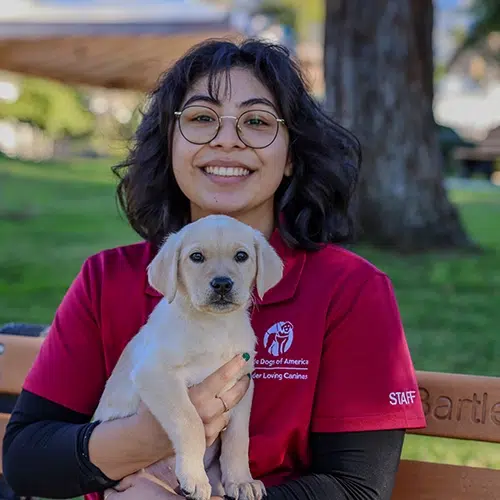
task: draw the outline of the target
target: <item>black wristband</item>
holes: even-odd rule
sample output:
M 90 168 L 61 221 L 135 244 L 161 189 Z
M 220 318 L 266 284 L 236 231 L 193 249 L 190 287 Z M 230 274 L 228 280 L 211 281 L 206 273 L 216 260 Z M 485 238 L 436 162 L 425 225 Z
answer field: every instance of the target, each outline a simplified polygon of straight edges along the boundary
M 99 421 L 94 421 L 82 427 L 78 435 L 77 450 L 77 456 L 81 469 L 87 476 L 95 481 L 100 485 L 102 485 L 103 489 L 110 488 L 118 484 L 119 480 L 113 480 L 109 478 L 96 466 L 90 461 L 89 450 L 89 443 L 90 437 L 93 431 L 101 422 Z

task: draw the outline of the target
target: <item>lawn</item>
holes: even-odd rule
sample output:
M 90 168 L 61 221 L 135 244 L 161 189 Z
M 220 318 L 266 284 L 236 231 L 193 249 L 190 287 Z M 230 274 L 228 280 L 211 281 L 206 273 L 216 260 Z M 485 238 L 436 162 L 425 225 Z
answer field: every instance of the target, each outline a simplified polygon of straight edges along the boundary
M 33 164 L 0 160 L 0 324 L 12 321 L 37 322 L 50 322 L 54 310 L 87 255 L 105 248 L 139 240 L 118 213 L 113 192 L 113 179 L 107 162 L 75 160 L 70 164 Z M 450 196 L 458 205 L 468 232 L 485 248 L 482 255 L 438 254 L 405 257 L 383 253 L 368 247 L 359 247 L 354 250 L 368 258 L 391 277 L 395 287 L 416 369 L 499 376 L 500 342 L 500 188 L 484 190 L 450 190 Z M 487 466 L 500 468 L 500 446 L 411 436 L 405 442 L 404 456 L 441 462 Z

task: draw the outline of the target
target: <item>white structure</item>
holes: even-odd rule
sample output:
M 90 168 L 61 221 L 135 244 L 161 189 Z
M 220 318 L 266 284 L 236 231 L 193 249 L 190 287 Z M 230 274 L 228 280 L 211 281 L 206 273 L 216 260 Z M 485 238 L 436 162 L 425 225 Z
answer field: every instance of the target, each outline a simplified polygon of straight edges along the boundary
M 484 139 L 488 131 L 500 124 L 500 72 L 495 68 L 487 65 L 483 59 L 472 51 L 468 51 L 453 66 L 450 71 L 439 83 L 436 87 L 434 109 L 436 120 L 440 123 L 454 128 L 465 136 L 478 140 Z M 467 30 L 472 20 L 467 13 L 466 7 L 470 4 L 470 0 L 437 0 L 436 5 L 435 26 L 434 35 L 435 57 L 438 64 L 447 62 L 456 48 L 456 40 L 451 30 L 458 28 Z M 493 35 L 490 42 L 496 45 L 496 50 L 500 51 L 500 36 Z
M 0 11 L 0 69 L 51 78 L 74 84 L 84 84 L 114 88 L 151 89 L 161 72 L 193 45 L 207 38 L 239 37 L 241 32 L 234 25 L 234 20 L 229 7 L 220 7 L 198 0 L 77 0 L 63 4 L 48 0 L 28 1 L 10 1 Z M 238 20 L 243 23 L 244 12 L 240 12 Z

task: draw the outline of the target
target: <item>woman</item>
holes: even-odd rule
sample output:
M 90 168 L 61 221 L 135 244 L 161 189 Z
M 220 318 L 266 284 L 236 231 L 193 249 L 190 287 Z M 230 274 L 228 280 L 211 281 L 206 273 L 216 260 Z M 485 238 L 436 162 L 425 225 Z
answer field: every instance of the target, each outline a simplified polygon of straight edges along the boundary
M 89 423 L 104 386 L 124 346 L 138 330 L 161 297 L 146 282 L 146 268 L 166 234 L 208 214 L 225 213 L 255 227 L 267 237 L 285 263 L 284 278 L 253 307 L 252 320 L 258 339 L 251 424 L 250 463 L 253 475 L 266 483 L 268 499 L 390 499 L 406 429 L 426 426 L 415 376 L 390 280 L 374 266 L 338 245 L 352 236 L 348 205 L 358 176 L 360 156 L 355 138 L 325 115 L 307 91 L 297 66 L 282 47 L 250 40 L 238 45 L 225 41 L 209 41 L 192 49 L 163 76 L 149 103 L 127 161 L 115 170 L 121 177 L 117 193 L 131 226 L 146 241 L 101 252 L 87 259 L 57 311 L 49 335 L 27 379 L 8 428 L 4 443 L 4 469 L 7 480 L 19 494 L 66 498 L 84 494 L 95 500 L 105 490 L 107 500 L 179 498 L 135 472 L 172 454 L 168 438 L 145 407 L 132 417 L 104 423 Z M 227 372 L 235 373 L 246 360 L 239 356 L 191 391 L 191 398 L 206 425 L 207 442 L 211 442 L 226 425 L 226 409 L 236 405 L 249 383 L 243 379 L 228 393 L 219 394 Z

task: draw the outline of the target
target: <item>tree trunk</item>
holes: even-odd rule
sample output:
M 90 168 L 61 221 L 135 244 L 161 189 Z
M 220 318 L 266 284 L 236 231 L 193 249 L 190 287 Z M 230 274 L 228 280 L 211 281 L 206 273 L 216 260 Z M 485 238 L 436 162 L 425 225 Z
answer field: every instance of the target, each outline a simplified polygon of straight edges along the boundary
M 380 246 L 403 251 L 417 251 L 455 247 L 468 247 L 472 244 L 463 230 L 456 208 L 449 202 L 444 185 L 443 164 L 432 107 L 433 101 L 433 62 L 432 43 L 433 9 L 432 0 L 326 0 L 325 53 L 324 62 L 326 90 L 326 109 L 343 125 L 355 133 L 360 140 L 363 154 L 363 162 L 357 202 L 358 219 L 361 227 L 361 238 Z

